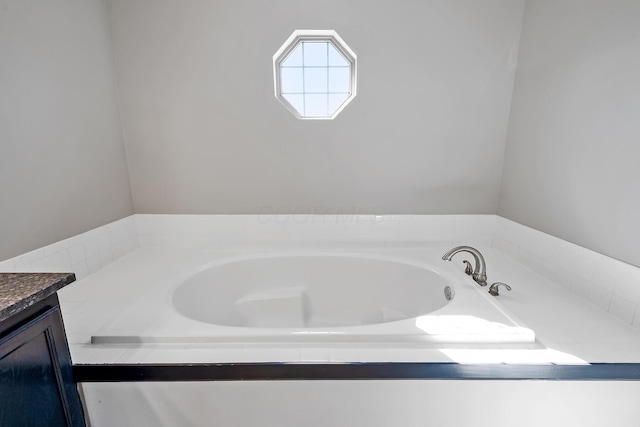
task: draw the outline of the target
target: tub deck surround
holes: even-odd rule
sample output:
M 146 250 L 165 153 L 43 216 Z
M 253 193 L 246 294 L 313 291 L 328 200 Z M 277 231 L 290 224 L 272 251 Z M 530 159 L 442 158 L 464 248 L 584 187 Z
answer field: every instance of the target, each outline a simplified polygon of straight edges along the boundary
M 60 289 L 76 280 L 74 273 L 0 273 L 0 322 L 53 294 Z
M 167 283 L 176 286 L 211 263 L 212 258 L 244 257 L 265 251 L 264 247 L 249 247 L 224 250 L 180 249 L 158 246 L 139 249 L 106 268 L 59 292 L 74 364 L 107 363 L 127 364 L 144 363 L 282 363 L 435 362 L 473 364 L 583 364 L 589 362 L 640 362 L 640 337 L 637 329 L 625 324 L 528 268 L 499 252 L 483 246 L 476 246 L 486 257 L 489 281 L 504 281 L 514 288 L 497 297 L 500 305 L 535 333 L 536 340 L 531 343 L 486 343 L 482 344 L 422 342 L 279 342 L 275 343 L 255 342 L 176 342 L 91 344 L 91 337 L 118 324 L 118 319 L 127 318 L 138 322 L 137 336 L 158 334 L 163 326 L 171 327 L 175 314 L 157 319 L 157 310 L 165 309 L 169 294 L 153 293 Z M 338 244 L 331 253 L 352 253 L 389 256 L 406 259 L 424 256 L 432 251 L 440 256 L 452 247 L 451 242 L 424 244 L 419 250 L 416 244 L 404 245 L 359 245 L 354 250 Z M 441 261 L 443 268 L 451 268 L 450 273 L 470 281 L 464 274 L 463 256 L 451 262 Z M 194 320 L 185 318 L 183 325 L 193 325 Z M 282 244 L 274 250 L 280 252 L 284 251 Z M 290 244 L 286 252 L 297 249 Z
M 620 262 L 494 215 L 134 215 L 122 220 L 0 263 L 0 271 L 74 271 L 79 281 L 59 291 L 72 353 L 76 363 L 277 362 L 390 362 L 537 363 L 640 362 L 639 330 L 640 322 L 640 269 Z M 149 290 L 145 283 L 178 282 L 209 262 L 211 253 L 221 256 L 237 256 L 266 251 L 351 251 L 360 253 L 393 252 L 398 258 L 411 251 L 436 249 L 445 252 L 457 245 L 469 245 L 480 249 L 487 260 L 489 284 L 499 280 L 513 286 L 513 292 L 504 292 L 497 298 L 501 305 L 514 314 L 535 333 L 536 341 L 529 344 L 442 344 L 308 343 L 303 346 L 286 342 L 276 346 L 257 343 L 127 344 L 90 344 L 90 337 L 140 300 Z M 450 264 L 461 272 L 463 255 Z M 145 313 L 136 314 L 144 321 Z

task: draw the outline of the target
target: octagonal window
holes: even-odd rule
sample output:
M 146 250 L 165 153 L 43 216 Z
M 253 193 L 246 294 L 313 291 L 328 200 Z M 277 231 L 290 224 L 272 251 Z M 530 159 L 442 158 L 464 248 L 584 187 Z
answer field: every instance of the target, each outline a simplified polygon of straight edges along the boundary
M 356 95 L 356 56 L 334 30 L 297 30 L 286 41 L 273 57 L 274 69 L 275 95 L 291 113 L 300 119 L 334 119 Z

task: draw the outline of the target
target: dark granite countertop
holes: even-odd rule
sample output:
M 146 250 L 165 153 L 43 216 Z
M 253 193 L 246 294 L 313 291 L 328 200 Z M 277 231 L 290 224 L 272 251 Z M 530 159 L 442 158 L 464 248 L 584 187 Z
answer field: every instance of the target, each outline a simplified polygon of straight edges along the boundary
M 56 292 L 59 289 L 75 281 L 75 274 L 71 273 L 0 273 L 0 322 L 49 296 Z

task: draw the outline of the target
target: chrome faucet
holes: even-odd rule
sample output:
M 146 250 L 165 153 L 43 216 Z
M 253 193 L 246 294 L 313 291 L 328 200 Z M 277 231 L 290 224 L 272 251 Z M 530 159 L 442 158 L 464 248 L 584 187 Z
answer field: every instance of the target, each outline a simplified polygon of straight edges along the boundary
M 459 246 L 452 249 L 445 254 L 442 259 L 447 261 L 451 261 L 454 255 L 460 252 L 468 252 L 474 257 L 475 263 L 475 268 L 471 271 L 470 263 L 465 260 L 466 267 L 464 272 L 472 277 L 480 286 L 487 286 L 486 265 L 484 258 L 478 250 L 469 246 Z

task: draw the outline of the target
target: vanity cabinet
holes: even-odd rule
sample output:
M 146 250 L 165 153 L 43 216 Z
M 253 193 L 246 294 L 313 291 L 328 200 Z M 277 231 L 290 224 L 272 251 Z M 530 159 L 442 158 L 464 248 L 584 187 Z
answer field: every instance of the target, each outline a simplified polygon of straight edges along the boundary
M 72 364 L 65 333 L 57 295 L 54 293 L 14 314 L 0 322 L 0 427 L 46 426 L 51 427 L 66 426 L 85 426 L 84 415 L 76 383 L 73 381 Z

